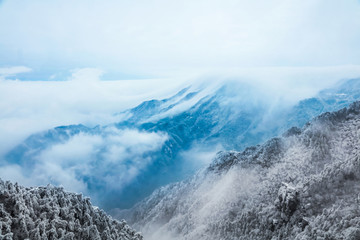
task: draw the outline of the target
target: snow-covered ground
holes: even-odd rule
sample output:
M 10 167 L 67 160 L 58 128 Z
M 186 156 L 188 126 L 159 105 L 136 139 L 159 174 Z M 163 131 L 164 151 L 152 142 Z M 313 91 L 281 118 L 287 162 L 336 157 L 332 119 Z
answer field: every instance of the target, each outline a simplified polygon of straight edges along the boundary
M 66 192 L 61 188 L 51 186 L 32 188 L 25 188 L 18 185 L 0 180 L 0 239 L 16 239 L 20 240 L 29 239 L 61 239 L 65 240 L 76 239 L 81 239 L 98 240 L 102 239 L 131 240 L 139 240 L 143 239 L 140 233 L 137 233 L 127 225 L 125 221 L 117 221 L 106 215 L 104 211 L 100 210 L 92 205 L 89 198 L 85 198 L 80 194 L 70 193 Z

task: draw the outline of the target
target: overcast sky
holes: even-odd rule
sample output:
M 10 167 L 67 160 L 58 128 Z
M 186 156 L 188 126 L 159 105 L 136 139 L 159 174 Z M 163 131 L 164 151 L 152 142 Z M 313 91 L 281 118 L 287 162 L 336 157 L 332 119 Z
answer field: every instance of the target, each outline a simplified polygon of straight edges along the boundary
M 338 80 L 360 76 L 360 0 L 354 0 L 151 0 L 122 0 L 118 1 L 82 0 L 54 0 L 50 1 L 38 0 L 27 1 L 17 0 L 2 0 L 0 6 L 0 133 L 3 138 L 0 143 L 4 146 L 13 144 L 31 133 L 59 125 L 78 123 L 94 124 L 111 122 L 114 113 L 136 105 L 145 99 L 166 97 L 196 80 L 235 78 L 251 82 L 274 93 L 288 95 L 296 100 L 310 96 L 320 89 L 329 86 Z M 119 81 L 102 81 L 98 80 L 123 80 Z M 9 140 L 10 133 L 14 140 Z
M 81 0 L 74 1 L 66 0 L 45 1 L 41 0 L 24 1 L 20 0 L 5 0 L 0 2 L 0 66 L 25 66 L 33 69 L 31 80 L 35 76 L 42 79 L 54 77 L 63 71 L 76 68 L 95 67 L 104 70 L 109 78 L 129 78 L 171 76 L 187 73 L 194 73 L 214 71 L 224 71 L 246 67 L 293 66 L 321 66 L 356 65 L 360 64 L 360 2 L 356 0 L 181 0 L 123 0 L 119 1 Z

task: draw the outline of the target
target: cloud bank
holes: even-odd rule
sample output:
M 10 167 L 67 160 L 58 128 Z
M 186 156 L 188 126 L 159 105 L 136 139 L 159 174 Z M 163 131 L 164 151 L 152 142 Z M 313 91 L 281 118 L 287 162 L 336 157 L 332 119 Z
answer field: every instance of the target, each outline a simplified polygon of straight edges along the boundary
M 107 127 L 98 134 L 94 134 L 80 133 L 73 136 L 67 141 L 59 143 L 49 147 L 44 150 L 27 164 L 14 164 L 2 165 L 0 168 L 0 174 L 3 179 L 7 179 L 18 182 L 27 186 L 32 186 L 45 185 L 49 183 L 56 185 L 61 185 L 70 191 L 81 192 L 89 194 L 93 190 L 92 196 L 98 197 L 109 192 L 121 192 L 122 188 L 133 181 L 153 160 L 147 153 L 154 151 L 159 150 L 168 138 L 165 133 L 146 132 L 130 129 L 124 129 L 120 130 L 113 127 Z
M 114 114 L 135 106 L 143 101 L 154 98 L 164 98 L 169 96 L 183 86 L 183 81 L 177 81 L 173 82 L 166 79 L 153 79 L 110 81 L 101 81 L 102 70 L 89 68 L 73 70 L 70 77 L 61 81 L 32 81 L 10 80 L 10 78 L 20 79 L 15 74 L 20 72 L 29 71 L 29 69 L 24 67 L 15 67 L 11 68 L 0 68 L 0 140 L 1 144 L 0 151 L 0 156 L 31 134 L 58 126 L 62 125 L 77 124 L 81 123 L 90 126 L 101 125 L 121 121 L 120 117 Z
M 138 184 L 149 175 L 143 174 L 158 169 L 150 152 L 161 152 L 168 137 L 160 132 L 145 132 L 132 129 L 116 129 L 109 125 L 105 127 L 98 127 L 73 136 L 64 142 L 60 139 L 52 146 L 52 136 L 45 136 L 45 141 L 38 143 L 21 158 L 24 163 L 15 163 L 18 159 L 9 157 L 8 162 L 0 160 L 0 173 L 3 178 L 19 182 L 25 185 L 43 185 L 50 182 L 56 185 L 63 185 L 66 189 L 78 192 L 83 192 L 95 197 L 94 202 L 103 203 L 101 197 L 112 197 L 111 201 L 117 201 L 122 189 Z M 103 73 L 101 69 L 84 68 L 72 71 L 72 76 L 65 81 L 23 81 L 6 78 L 0 81 L 0 105 L 3 110 L 0 114 L 1 145 L 1 157 L 30 134 L 57 126 L 82 123 L 88 126 L 103 125 L 119 122 L 123 119 L 122 115 L 114 114 L 152 97 L 159 99 L 171 96 L 183 86 L 188 86 L 189 82 L 184 79 L 180 81 L 170 81 L 176 79 L 156 79 L 120 81 L 104 81 L 100 79 Z M 226 76 L 207 76 L 191 79 L 192 85 L 187 93 L 202 89 L 202 91 L 190 99 L 181 103 L 164 114 L 160 111 L 151 115 L 149 120 L 155 121 L 187 110 L 208 94 L 215 93 L 227 80 L 243 82 L 247 84 L 226 84 L 230 91 L 226 92 L 219 108 L 231 106 L 231 111 L 240 111 L 267 103 L 270 119 L 264 119 L 266 127 L 266 121 L 273 121 L 271 112 L 282 109 L 284 105 L 293 103 L 302 98 L 315 95 L 316 91 L 336 81 L 341 77 L 350 77 L 359 76 L 360 70 L 359 66 L 345 66 L 333 68 L 276 68 L 248 69 L 240 74 L 231 72 Z M 179 158 L 185 163 L 176 169 L 178 175 L 186 176 L 207 163 L 217 151 L 222 149 L 221 145 L 208 147 L 195 143 L 188 151 L 180 153 Z M 38 146 L 41 150 L 44 144 L 45 150 L 37 151 Z M 28 157 L 33 149 L 35 154 Z M 299 83 L 296 79 L 303 79 Z M 175 103 L 170 100 L 169 105 Z

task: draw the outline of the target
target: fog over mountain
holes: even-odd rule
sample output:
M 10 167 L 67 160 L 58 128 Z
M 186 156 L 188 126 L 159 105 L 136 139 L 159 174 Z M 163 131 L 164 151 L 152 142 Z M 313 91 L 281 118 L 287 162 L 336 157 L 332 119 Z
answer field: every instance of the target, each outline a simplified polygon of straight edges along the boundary
M 109 212 L 118 219 L 126 219 L 132 227 L 141 231 L 146 239 L 311 239 L 321 237 L 325 239 L 358 239 L 360 235 L 358 188 L 360 171 L 359 154 L 360 102 L 355 102 L 338 111 L 323 113 L 304 124 L 305 119 L 324 111 L 343 107 L 358 97 L 358 78 L 341 82 L 331 89 L 323 90 L 314 98 L 306 99 L 291 107 L 281 111 L 283 121 L 274 125 L 261 135 L 253 135 L 241 129 L 236 133 L 243 134 L 242 138 L 261 142 L 265 138 L 282 130 L 282 134 L 259 145 L 249 146 L 243 145 L 243 151 L 219 151 L 211 163 L 186 180 L 163 186 L 128 210 L 113 209 Z M 91 205 L 89 198 L 83 198 L 81 194 L 67 193 L 61 188 L 49 186 L 45 187 L 27 188 L 0 181 L 1 190 L 2 226 L 0 234 L 5 238 L 21 239 L 30 237 L 36 239 L 43 237 L 58 239 L 142 239 L 142 235 L 129 228 L 124 221 L 120 222 L 114 221 L 102 211 Z M 129 145 L 126 153 L 133 157 L 132 151 L 140 151 L 133 144 L 130 135 L 138 142 L 143 141 L 145 152 L 142 156 L 153 157 L 168 153 L 154 149 L 154 131 L 149 130 L 170 122 L 173 118 L 165 117 L 155 122 L 141 122 L 170 110 L 185 101 L 193 99 L 197 94 L 185 89 L 169 99 L 145 102 L 134 109 L 121 113 L 128 116 L 127 121 L 102 127 L 89 128 L 81 125 L 59 127 L 38 135 L 34 135 L 8 155 L 9 159 L 19 159 L 18 165 L 33 169 L 32 164 L 37 164 L 39 152 L 46 151 L 47 144 L 70 143 L 77 147 L 84 147 L 82 138 L 103 137 L 97 144 L 105 144 L 101 164 L 107 163 L 113 168 L 106 147 Z M 225 134 L 212 125 L 206 125 L 202 119 L 210 119 L 204 110 L 195 121 L 189 117 L 204 106 L 213 106 L 216 98 L 227 89 L 226 85 L 216 90 L 210 98 L 207 94 L 185 111 L 176 115 L 191 127 L 197 129 L 197 121 L 209 131 L 216 129 L 219 134 L 208 139 L 196 134 L 196 139 L 211 144 L 213 140 L 221 143 L 224 139 L 233 138 L 235 143 L 240 140 L 234 135 Z M 171 142 L 178 135 L 190 141 L 170 128 L 162 140 Z M 293 124 L 296 119 L 296 125 L 283 132 L 287 124 Z M 47 163 L 44 158 L 42 164 L 49 170 Z M 60 148 L 54 157 L 65 150 Z M 130 123 L 137 127 L 129 130 Z M 125 176 L 122 182 L 126 181 L 131 176 Z M 172 145 L 167 145 L 167 150 L 172 150 Z M 93 165 L 101 171 L 101 165 Z M 125 193 L 122 197 L 127 200 Z M 139 161 L 132 164 L 139 165 Z
M 2 176 L 35 185 L 50 183 L 63 186 L 67 189 L 90 195 L 95 203 L 108 210 L 115 208 L 127 208 L 148 195 L 156 188 L 168 183 L 181 180 L 192 175 L 200 168 L 207 165 L 216 153 L 221 150 L 241 150 L 249 146 L 259 144 L 283 132 L 292 126 L 302 127 L 305 123 L 318 114 L 339 109 L 358 99 L 360 95 L 358 78 L 338 83 L 332 88 L 319 92 L 315 97 L 303 100 L 295 104 L 280 103 L 277 99 L 270 100 L 261 96 L 259 90 L 250 84 L 231 81 L 227 83 L 205 88 L 186 87 L 172 97 L 161 100 L 146 101 L 134 108 L 115 114 L 121 121 L 110 125 L 91 127 L 80 125 L 61 126 L 32 136 L 7 153 L 0 169 Z
M 313 119 L 301 129 L 292 127 L 281 136 L 268 140 L 264 144 L 250 147 L 241 152 L 230 151 L 218 153 L 211 164 L 187 180 L 165 186 L 157 190 L 150 196 L 129 210 L 114 212 L 119 217 L 126 217 L 133 226 L 141 230 L 146 239 L 354 239 L 360 239 L 359 202 L 359 179 L 360 174 L 359 155 L 360 102 L 355 102 L 348 107 L 332 113 L 325 113 Z

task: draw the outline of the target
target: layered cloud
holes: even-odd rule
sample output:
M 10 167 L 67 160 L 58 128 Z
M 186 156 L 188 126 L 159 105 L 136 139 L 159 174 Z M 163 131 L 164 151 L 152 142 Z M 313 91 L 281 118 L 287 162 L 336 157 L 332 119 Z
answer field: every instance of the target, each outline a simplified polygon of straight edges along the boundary
M 97 198 L 101 195 L 109 200 L 105 204 L 99 199 L 94 199 L 99 203 L 110 205 L 111 201 L 118 201 L 121 191 L 128 186 L 138 186 L 162 164 L 161 157 L 149 154 L 153 152 L 162 154 L 161 150 L 168 138 L 166 134 L 159 132 L 145 132 L 133 129 L 118 129 L 106 124 L 120 122 L 124 119 L 121 114 L 114 114 L 143 101 L 153 98 L 159 99 L 171 96 L 184 86 L 189 86 L 187 81 L 171 82 L 175 79 L 160 79 L 109 81 L 100 80 L 103 70 L 87 68 L 72 71 L 71 77 L 62 81 L 23 81 L 6 78 L 0 81 L 0 105 L 2 110 L 0 114 L 0 143 L 0 158 L 31 134 L 57 126 L 82 123 L 91 127 L 98 124 L 108 127 L 87 128 L 80 134 L 76 134 L 64 142 L 61 138 L 54 145 L 51 137 L 39 137 L 40 141 L 29 147 L 21 158 L 22 151 L 15 152 L 16 158 L 0 159 L 0 174 L 2 178 L 20 182 L 25 185 L 43 185 L 49 183 L 63 186 L 69 190 L 86 193 Z M 319 90 L 342 78 L 359 76 L 360 69 L 357 65 L 327 68 L 266 68 L 248 69 L 240 74 L 230 73 L 226 76 L 194 78 L 191 82 L 193 86 L 176 100 L 182 99 L 189 92 L 200 91 L 197 95 L 182 102 L 165 112 L 156 111 L 147 121 L 156 121 L 188 110 L 204 97 L 217 91 L 229 79 L 236 82 L 227 82 L 223 98 L 219 99 L 220 109 L 226 107 L 236 112 L 254 108 L 258 105 L 267 106 L 260 127 L 264 128 L 275 121 L 273 111 L 281 111 L 286 106 L 293 104 L 299 99 L 312 96 Z M 180 151 L 179 158 L 170 160 L 182 160 L 175 175 L 183 177 L 207 164 L 216 152 L 224 148 L 220 145 L 205 146 L 196 142 L 186 152 Z M 129 195 L 121 203 L 134 201 Z M 148 192 L 154 182 L 145 184 Z M 33 157 L 31 153 L 43 149 Z M 163 104 L 171 105 L 175 102 L 170 101 Z M 232 120 L 230 114 L 227 120 Z M 20 159 L 24 162 L 16 163 Z M 133 195 L 138 195 L 134 190 Z
M 10 68 L 0 68 L 0 140 L 1 144 L 0 151 L 0 156 L 31 134 L 61 125 L 77 124 L 81 123 L 89 126 L 93 126 L 99 124 L 106 124 L 120 121 L 121 117 L 114 114 L 135 106 L 143 101 L 153 98 L 164 98 L 171 95 L 184 85 L 181 81 L 173 82 L 166 79 L 153 79 L 110 81 L 101 81 L 102 70 L 90 68 L 78 69 L 71 71 L 71 75 L 61 81 L 21 81 L 21 76 L 14 75 L 31 69 L 24 67 L 14 67 Z
M 27 164 L 12 164 L 0 166 L 0 175 L 5 179 L 16 181 L 28 186 L 35 185 L 45 185 L 49 183 L 63 186 L 68 190 L 79 192 L 89 193 L 91 187 L 93 190 L 101 186 L 102 189 L 94 191 L 104 193 L 102 192 L 120 191 L 137 177 L 153 160 L 149 153 L 160 149 L 168 138 L 166 134 L 151 132 L 146 132 L 130 129 L 124 129 L 120 130 L 113 127 L 108 127 L 98 134 L 90 133 L 80 133 L 73 136 L 67 141 L 58 143 L 49 147 L 42 151 L 32 159 L 31 167 Z M 93 193 L 92 196 L 97 196 L 97 193 Z

